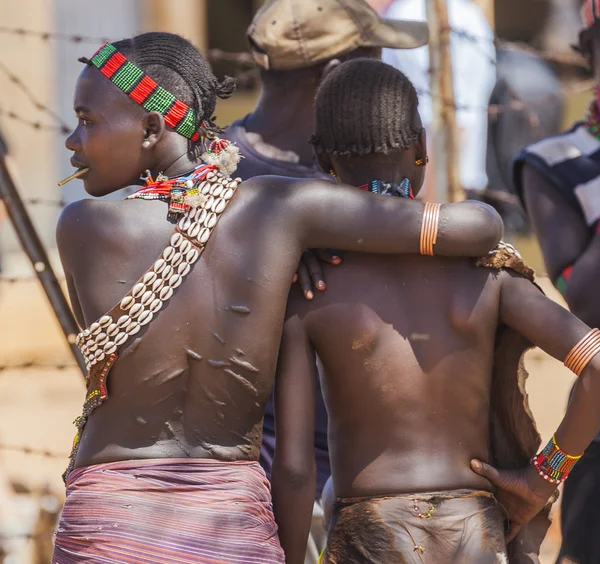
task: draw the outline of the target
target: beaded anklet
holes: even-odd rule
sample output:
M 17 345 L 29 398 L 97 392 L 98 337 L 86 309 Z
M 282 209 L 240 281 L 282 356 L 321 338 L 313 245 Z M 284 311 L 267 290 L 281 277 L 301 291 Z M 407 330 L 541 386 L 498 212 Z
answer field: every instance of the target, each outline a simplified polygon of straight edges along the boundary
M 575 465 L 582 455 L 575 456 L 571 456 L 565 453 L 557 444 L 555 436 L 553 436 L 551 440 L 547 445 L 532 461 L 539 475 L 551 483 L 555 484 L 559 484 L 565 481 Z

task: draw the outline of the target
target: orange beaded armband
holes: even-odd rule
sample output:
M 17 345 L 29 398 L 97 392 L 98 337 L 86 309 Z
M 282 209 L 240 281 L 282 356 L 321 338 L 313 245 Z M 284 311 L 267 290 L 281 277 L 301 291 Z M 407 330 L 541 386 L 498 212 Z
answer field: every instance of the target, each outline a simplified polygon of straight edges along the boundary
M 420 237 L 420 255 L 434 256 L 434 246 L 437 241 L 441 204 L 427 202 L 425 205 Z
M 564 365 L 572 371 L 578 376 L 580 376 L 583 370 L 596 354 L 600 353 L 600 330 L 596 328 L 591 330 L 588 334 L 575 345 L 569 353 L 564 361 Z

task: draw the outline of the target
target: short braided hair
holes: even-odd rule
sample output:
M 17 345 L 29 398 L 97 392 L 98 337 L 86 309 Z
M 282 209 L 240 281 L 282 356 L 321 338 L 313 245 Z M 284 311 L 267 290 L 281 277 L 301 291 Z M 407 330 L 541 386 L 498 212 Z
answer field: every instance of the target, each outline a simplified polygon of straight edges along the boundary
M 417 140 L 422 129 L 418 120 L 418 98 L 414 86 L 404 74 L 393 67 L 378 60 L 361 58 L 342 63 L 324 79 L 317 93 L 315 104 L 315 134 L 310 141 L 317 153 L 339 156 L 362 156 L 378 153 L 387 153 L 393 150 L 406 150 Z
M 221 82 L 214 75 L 210 65 L 200 51 L 189 41 L 178 35 L 165 32 L 150 32 L 112 43 L 114 47 L 145 72 L 160 85 L 196 111 L 196 130 L 201 134 L 196 143 L 190 140 L 188 149 L 191 156 L 196 158 L 202 153 L 205 139 L 223 132 L 215 123 L 216 118 L 213 114 L 216 106 L 217 98 L 228 99 L 235 90 L 235 79 L 226 76 Z M 87 59 L 83 58 L 79 61 L 90 63 Z

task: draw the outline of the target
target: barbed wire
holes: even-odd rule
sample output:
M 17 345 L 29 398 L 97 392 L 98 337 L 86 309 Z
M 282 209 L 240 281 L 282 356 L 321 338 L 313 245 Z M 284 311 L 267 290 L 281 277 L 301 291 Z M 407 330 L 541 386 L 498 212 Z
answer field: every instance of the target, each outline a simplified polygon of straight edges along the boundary
M 32 369 L 49 370 L 64 371 L 73 368 L 79 368 L 75 363 L 64 363 L 46 364 L 35 361 L 29 361 L 24 363 L 14 364 L 0 365 L 0 372 L 19 371 Z
M 0 277 L 0 283 L 7 284 L 15 284 L 22 283 L 37 282 L 38 280 L 37 276 L 26 276 L 24 277 Z M 65 280 L 59 280 L 59 282 L 63 282 Z
M 478 36 L 458 28 L 446 28 L 454 35 L 481 47 L 482 51 L 492 64 L 496 64 L 495 58 L 488 53 L 484 46 L 492 44 L 507 49 L 518 50 L 552 61 L 585 68 L 587 63 L 581 55 L 537 50 L 525 44 L 499 40 L 491 41 L 489 37 Z M 40 103 L 22 81 L 0 63 L 0 70 L 25 93 L 35 106 L 59 121 L 59 125 L 51 125 L 29 119 L 14 111 L 7 111 L 0 108 L 0 115 L 19 122 L 36 130 L 54 130 L 66 135 L 72 130 L 52 109 Z M 241 86 L 252 86 L 258 77 L 255 61 L 251 54 L 247 52 L 234 53 L 212 48 L 205 53 L 210 62 L 220 61 L 235 62 L 241 65 L 251 67 L 235 76 Z M 486 112 L 497 117 L 500 113 L 508 111 L 522 111 L 529 114 L 528 119 L 533 126 L 539 123 L 538 117 L 529 108 L 529 102 L 517 98 L 506 104 L 494 104 L 479 107 L 442 100 L 445 106 L 454 108 L 458 111 L 475 111 Z M 28 30 L 23 28 L 11 28 L 0 25 L 0 33 L 11 33 L 15 35 L 35 37 L 44 40 L 54 39 L 76 43 L 88 42 L 93 43 L 103 43 L 108 38 Z M 564 94 L 581 92 L 593 88 L 593 80 L 584 80 L 563 89 Z M 57 207 L 64 207 L 64 202 L 60 201 L 33 199 L 30 205 L 53 205 Z M 425 89 L 419 89 L 419 95 L 440 99 Z
M 6 110 L 0 107 L 0 117 L 4 117 L 11 120 L 16 121 L 37 131 L 55 131 L 67 136 L 71 132 L 71 128 L 65 128 L 61 126 L 52 124 L 46 124 L 40 121 L 34 120 L 21 116 L 17 112 L 10 110 Z
M 38 110 L 51 116 L 57 123 L 61 130 L 66 133 L 70 133 L 71 129 L 57 113 L 53 109 L 39 101 L 32 91 L 26 86 L 24 82 L 9 69 L 4 63 L 0 62 L 0 73 L 4 74 L 15 86 L 21 90 L 34 106 Z
M 63 208 L 67 206 L 69 202 L 62 200 L 51 199 L 39 198 L 26 198 L 21 201 L 26 205 L 37 205 L 54 207 Z
M 11 445 L 0 442 L 0 451 L 5 451 L 16 452 L 27 455 L 32 455 L 41 456 L 46 458 L 61 459 L 68 458 L 70 454 L 66 453 L 58 452 L 47 449 L 41 449 L 33 447 L 24 446 L 18 445 Z
M 65 41 L 73 43 L 98 43 L 100 44 L 110 40 L 104 37 L 95 37 L 82 35 L 78 35 L 54 32 L 38 31 L 22 28 L 14 28 L 6 26 L 0 26 L 0 34 L 5 34 L 26 37 L 33 37 L 46 42 L 52 40 Z

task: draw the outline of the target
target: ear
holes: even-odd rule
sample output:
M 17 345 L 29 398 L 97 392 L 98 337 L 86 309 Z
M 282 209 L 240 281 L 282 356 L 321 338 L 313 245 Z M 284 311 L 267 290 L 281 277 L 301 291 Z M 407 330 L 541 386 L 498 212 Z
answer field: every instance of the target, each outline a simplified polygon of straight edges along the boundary
M 146 114 L 143 120 L 143 127 L 145 131 L 143 146 L 147 149 L 155 147 L 164 136 L 166 128 L 163 115 L 154 111 Z
M 319 166 L 324 173 L 329 174 L 333 168 L 333 164 L 329 155 L 320 153 L 315 155 L 316 159 Z
M 334 69 L 342 63 L 342 61 L 341 60 L 336 58 L 329 61 L 327 63 L 324 67 L 321 76 L 321 80 L 322 80 Z

